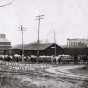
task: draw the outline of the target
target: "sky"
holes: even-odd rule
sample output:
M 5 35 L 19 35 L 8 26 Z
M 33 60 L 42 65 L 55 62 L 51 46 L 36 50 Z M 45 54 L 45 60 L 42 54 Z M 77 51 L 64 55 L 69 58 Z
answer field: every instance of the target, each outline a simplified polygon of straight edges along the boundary
M 54 31 L 55 33 L 56 43 L 60 45 L 62 45 L 66 44 L 67 37 L 68 38 L 88 38 L 88 0 L 13 0 L 13 3 L 10 5 L 2 7 L 0 7 L 0 33 L 5 33 L 7 37 L 12 44 L 13 45 L 20 44 L 21 42 L 21 33 L 19 27 L 21 25 L 25 26 L 24 27 L 24 43 L 29 43 L 36 42 L 37 38 L 38 20 L 36 20 L 36 16 L 41 15 L 43 14 L 44 16 L 42 20 L 41 19 L 40 30 L 40 41 L 43 42 L 54 42 Z M 9 3 L 8 2 L 8 0 L 4 0 L 7 2 L 3 2 L 3 4 Z M 3 0 L 1 0 L 0 1 L 0 5 L 2 5 L 2 2 Z

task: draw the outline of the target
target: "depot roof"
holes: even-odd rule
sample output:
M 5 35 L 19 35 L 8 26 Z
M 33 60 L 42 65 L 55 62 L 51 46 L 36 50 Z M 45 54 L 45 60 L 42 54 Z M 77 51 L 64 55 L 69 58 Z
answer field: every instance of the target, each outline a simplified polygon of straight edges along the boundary
M 30 44 L 24 44 L 24 50 L 44 50 L 49 47 L 53 45 L 54 44 L 56 43 L 42 43 L 38 44 L 36 43 L 32 43 Z M 14 49 L 22 49 L 22 45 L 20 44 L 21 45 L 17 45 L 12 48 Z M 58 46 L 57 43 L 56 45 Z

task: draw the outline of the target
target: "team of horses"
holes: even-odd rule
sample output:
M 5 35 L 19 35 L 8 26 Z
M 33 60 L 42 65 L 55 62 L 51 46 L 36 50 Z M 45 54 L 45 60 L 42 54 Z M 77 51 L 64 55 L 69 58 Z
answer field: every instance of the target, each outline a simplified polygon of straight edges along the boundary
M 88 56 L 86 55 L 73 56 L 69 55 L 65 55 L 51 56 L 41 56 L 37 57 L 37 56 L 32 55 L 30 56 L 24 56 L 23 60 L 24 59 L 23 61 L 29 63 L 41 63 L 54 64 L 84 64 L 82 63 L 88 64 Z M 1 57 L 0 55 L 0 60 L 8 61 L 21 62 L 22 60 L 22 59 L 21 55 L 15 55 L 11 56 L 7 55 L 6 56 L 2 55 Z

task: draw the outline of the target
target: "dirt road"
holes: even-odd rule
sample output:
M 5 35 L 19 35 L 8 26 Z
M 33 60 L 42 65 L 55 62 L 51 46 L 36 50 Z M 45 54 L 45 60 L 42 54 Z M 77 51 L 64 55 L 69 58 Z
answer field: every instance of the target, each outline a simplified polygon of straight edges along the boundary
M 37 70 L 32 70 L 28 73 L 27 74 L 23 73 L 18 73 L 20 74 L 16 73 L 7 73 L 1 72 L 1 77 L 2 75 L 0 82 L 1 80 L 0 84 L 1 82 L 1 88 L 88 88 L 88 81 L 84 81 L 75 79 L 72 79 L 68 77 L 60 77 L 60 75 L 58 74 L 47 72 L 44 70 L 44 71 L 39 68 L 39 69 L 37 68 Z M 39 66 L 35 66 L 32 68 L 38 67 Z M 51 68 L 50 69 L 53 67 L 51 66 L 50 66 Z

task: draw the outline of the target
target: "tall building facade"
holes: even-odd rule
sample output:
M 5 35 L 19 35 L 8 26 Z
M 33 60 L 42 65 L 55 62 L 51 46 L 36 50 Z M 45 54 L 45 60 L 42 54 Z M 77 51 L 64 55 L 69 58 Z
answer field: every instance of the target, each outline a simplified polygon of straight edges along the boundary
M 88 39 L 67 39 L 67 47 L 70 48 L 83 48 L 88 47 Z

